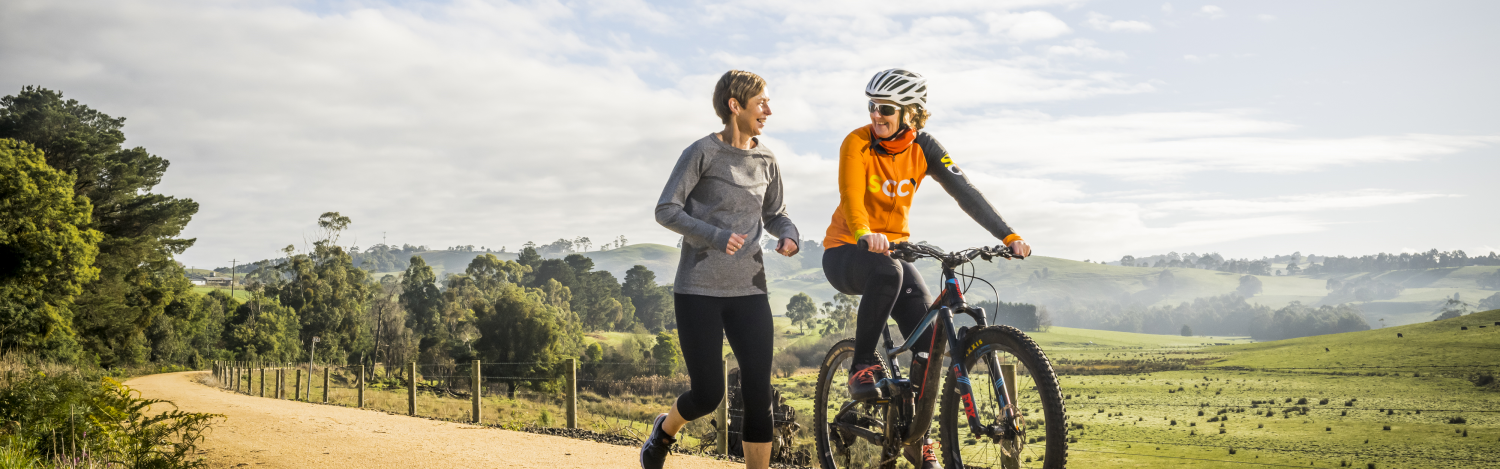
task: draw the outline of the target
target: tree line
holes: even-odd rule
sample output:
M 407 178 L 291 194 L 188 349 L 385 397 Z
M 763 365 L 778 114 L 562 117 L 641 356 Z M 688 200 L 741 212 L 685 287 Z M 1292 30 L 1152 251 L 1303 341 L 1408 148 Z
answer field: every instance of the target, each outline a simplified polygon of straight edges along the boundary
M 244 266 L 247 297 L 237 298 L 220 289 L 198 294 L 175 257 L 195 242 L 178 236 L 199 208 L 195 202 L 153 192 L 170 163 L 140 147 L 124 148 L 123 118 L 112 117 L 48 89 L 27 86 L 17 95 L 0 98 L 0 316 L 0 351 L 29 353 L 53 361 L 113 367 L 152 363 L 203 366 L 210 360 L 316 361 L 333 364 L 418 361 L 441 364 L 473 360 L 539 363 L 517 373 L 544 376 L 560 358 L 591 355 L 649 364 L 652 372 L 673 372 L 681 357 L 667 356 L 676 348 L 670 286 L 656 284 L 655 274 L 643 266 L 633 267 L 622 281 L 580 254 L 546 260 L 530 242 L 514 262 L 486 253 L 475 257 L 464 271 L 439 278 L 417 253 L 426 247 L 378 245 L 362 252 L 339 245 L 339 237 L 353 221 L 335 211 L 318 218 L 320 233 L 308 249 L 284 248 L 283 257 Z M 584 331 L 658 332 L 656 341 L 646 347 L 584 348 Z M 402 271 L 377 279 L 372 271 Z M 588 239 L 577 239 L 571 246 L 590 246 Z
M 1157 334 L 1182 334 L 1185 327 L 1195 335 L 1228 336 L 1249 336 L 1258 341 L 1265 341 L 1346 332 L 1369 330 L 1370 326 L 1356 308 L 1346 305 L 1310 307 L 1295 301 L 1282 308 L 1275 309 L 1251 303 L 1237 292 L 1224 295 L 1200 298 L 1179 304 L 1150 307 L 1126 306 L 1108 302 L 1069 305 L 1065 314 L 1059 314 L 1059 325 L 1126 332 Z
M 1337 273 L 1374 273 L 1410 269 L 1452 268 L 1468 266 L 1500 266 L 1500 256 L 1493 252 L 1485 256 L 1469 257 L 1463 250 L 1443 251 L 1433 249 L 1423 253 L 1379 254 L 1354 257 L 1303 255 L 1299 252 L 1256 260 L 1248 259 L 1227 259 L 1216 253 L 1198 254 L 1194 253 L 1182 254 L 1175 252 L 1138 258 L 1131 255 L 1124 256 L 1117 262 L 1120 266 L 1163 268 L 1171 267 L 1194 268 L 1253 275 L 1285 275 Z

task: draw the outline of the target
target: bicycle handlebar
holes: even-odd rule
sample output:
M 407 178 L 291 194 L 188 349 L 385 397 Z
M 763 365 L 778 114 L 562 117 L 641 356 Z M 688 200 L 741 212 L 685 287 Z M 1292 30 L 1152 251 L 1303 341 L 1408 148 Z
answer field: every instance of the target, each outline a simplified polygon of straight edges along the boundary
M 995 257 L 1008 259 L 1025 257 L 1015 255 L 1008 246 L 1000 245 L 989 247 L 970 248 L 950 253 L 945 253 L 930 246 L 905 242 L 900 242 L 891 244 L 890 255 L 908 262 L 913 262 L 920 258 L 932 258 L 940 261 L 951 268 L 971 261 L 976 258 L 982 258 L 988 262 Z M 862 250 L 869 250 L 868 243 L 861 238 L 856 245 Z

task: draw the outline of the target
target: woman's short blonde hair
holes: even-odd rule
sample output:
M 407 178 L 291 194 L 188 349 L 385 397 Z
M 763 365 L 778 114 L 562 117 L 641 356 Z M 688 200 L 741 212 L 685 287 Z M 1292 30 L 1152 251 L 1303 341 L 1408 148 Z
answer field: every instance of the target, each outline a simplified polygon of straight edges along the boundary
M 721 118 L 722 123 L 727 125 L 733 115 L 727 101 L 731 98 L 736 100 L 742 109 L 746 107 L 749 100 L 763 92 L 766 87 L 766 82 L 762 77 L 750 72 L 739 70 L 730 70 L 721 77 L 716 85 L 713 95 L 713 106 L 717 115 Z
M 927 121 L 930 117 L 930 114 L 924 107 L 913 104 L 901 106 L 906 115 L 910 117 L 912 127 L 916 130 L 920 130 L 924 128 Z

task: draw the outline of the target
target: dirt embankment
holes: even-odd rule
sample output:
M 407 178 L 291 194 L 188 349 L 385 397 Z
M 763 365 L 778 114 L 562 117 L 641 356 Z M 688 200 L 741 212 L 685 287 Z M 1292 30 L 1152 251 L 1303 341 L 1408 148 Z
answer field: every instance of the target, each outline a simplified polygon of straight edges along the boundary
M 637 448 L 395 415 L 366 410 L 246 396 L 194 383 L 190 372 L 144 376 L 125 383 L 147 397 L 172 401 L 185 411 L 219 413 L 228 417 L 216 423 L 200 447 L 208 467 L 305 468 L 361 469 L 379 467 L 626 468 L 639 467 Z M 675 455 L 669 458 L 667 467 L 736 468 L 743 465 L 697 457 Z

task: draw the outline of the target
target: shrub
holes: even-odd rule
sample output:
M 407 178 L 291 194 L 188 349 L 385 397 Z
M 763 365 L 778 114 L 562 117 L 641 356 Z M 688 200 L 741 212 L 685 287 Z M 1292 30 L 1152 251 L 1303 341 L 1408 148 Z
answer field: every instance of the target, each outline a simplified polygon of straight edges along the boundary
M 776 355 L 773 359 L 772 366 L 773 370 L 785 378 L 790 378 L 799 368 L 801 364 L 800 360 L 795 355 L 784 352 Z
M 1500 390 L 1500 385 L 1493 372 L 1485 371 L 1470 375 L 1467 379 L 1476 386 L 1492 390 Z
M 44 372 L 37 367 L 27 366 L 22 373 L 9 372 L 0 391 L 0 421 L 9 422 L 9 440 L 0 452 L 0 460 L 21 455 L 37 460 L 81 459 L 87 463 L 111 461 L 127 467 L 176 468 L 202 467 L 203 462 L 193 458 L 200 440 L 212 421 L 223 415 L 183 412 L 167 401 L 141 398 L 138 392 L 110 378 L 88 377 L 77 371 L 60 372 L 55 369 Z
M 1466 419 L 1460 416 L 1454 416 L 1456 417 L 1451 417 L 1448 421 L 1449 424 L 1465 424 L 1467 423 Z

